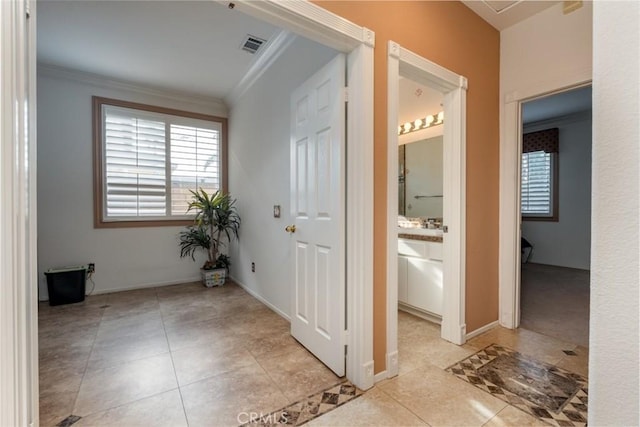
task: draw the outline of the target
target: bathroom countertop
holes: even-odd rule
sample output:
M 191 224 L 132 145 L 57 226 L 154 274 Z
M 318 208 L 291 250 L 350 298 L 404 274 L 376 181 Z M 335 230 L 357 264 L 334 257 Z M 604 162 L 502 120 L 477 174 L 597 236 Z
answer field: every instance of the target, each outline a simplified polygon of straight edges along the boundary
M 418 240 L 425 241 L 441 243 L 443 242 L 443 237 L 441 236 L 435 236 L 416 234 L 412 234 L 404 232 L 400 232 L 398 235 L 398 238 L 414 240 Z

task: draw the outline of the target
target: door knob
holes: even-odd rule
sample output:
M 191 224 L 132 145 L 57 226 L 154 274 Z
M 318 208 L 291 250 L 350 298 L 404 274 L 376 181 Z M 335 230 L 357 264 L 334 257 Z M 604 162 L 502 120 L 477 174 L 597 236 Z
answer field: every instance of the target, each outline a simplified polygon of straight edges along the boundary
M 296 227 L 295 225 L 292 225 L 285 227 L 285 231 L 289 233 L 295 233 L 296 229 Z

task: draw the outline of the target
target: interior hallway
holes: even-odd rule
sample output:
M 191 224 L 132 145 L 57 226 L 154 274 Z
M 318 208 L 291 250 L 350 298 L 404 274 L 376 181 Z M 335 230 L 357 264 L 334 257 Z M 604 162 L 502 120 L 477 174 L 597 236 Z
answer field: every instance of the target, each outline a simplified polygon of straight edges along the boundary
M 397 377 L 380 382 L 362 396 L 310 422 L 310 425 L 323 426 L 407 426 L 420 425 L 505 427 L 510 426 L 548 426 L 549 423 L 530 415 L 483 390 L 457 378 L 444 369 L 494 343 L 502 345 L 538 360 L 586 377 L 588 366 L 588 351 L 579 346 L 523 329 L 513 331 L 498 327 L 471 340 L 463 346 L 456 346 L 439 338 L 440 326 L 400 311 L 398 315 L 398 328 L 400 359 L 400 372 Z M 551 422 L 552 425 L 585 425 L 586 421 L 565 424 Z M 554 387 L 550 379 L 549 390 Z
M 202 426 L 237 425 L 249 420 L 243 413 L 278 414 L 269 421 L 284 418 L 296 426 L 310 420 L 309 425 L 391 425 L 509 426 L 518 425 L 549 425 L 493 394 L 458 378 L 450 367 L 495 343 L 586 377 L 588 355 L 586 350 L 576 345 L 526 330 L 511 331 L 498 327 L 458 347 L 441 339 L 439 326 L 399 311 L 400 375 L 381 382 L 363 394 L 344 383 L 290 337 L 288 323 L 232 282 L 220 288 L 207 289 L 196 283 L 90 297 L 83 303 L 52 308 L 43 303 L 40 308 L 40 396 L 41 426 L 55 425 L 66 419 L 67 425 L 84 426 L 125 425 L 130 426 Z

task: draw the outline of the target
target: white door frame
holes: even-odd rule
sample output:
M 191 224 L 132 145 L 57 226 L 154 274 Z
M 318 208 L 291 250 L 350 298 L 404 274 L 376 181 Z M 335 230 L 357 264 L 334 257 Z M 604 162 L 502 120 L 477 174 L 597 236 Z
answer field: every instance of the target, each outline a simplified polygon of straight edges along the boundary
M 441 328 L 442 338 L 459 345 L 466 341 L 465 309 L 466 218 L 466 101 L 467 79 L 407 50 L 394 41 L 388 41 L 388 109 L 387 220 L 387 330 L 386 377 L 396 376 L 398 371 L 397 332 L 397 307 L 398 303 L 397 286 L 397 245 L 398 185 L 397 181 L 398 159 L 398 140 L 399 76 L 406 77 L 439 90 L 444 94 L 444 156 L 443 172 L 445 176 L 444 185 L 443 214 L 449 232 L 444 235 L 443 261 L 444 275 L 451 286 L 443 287 L 443 318 Z
M 514 329 L 519 328 L 520 318 L 521 253 L 520 248 L 521 226 L 520 187 L 521 173 L 522 133 L 522 104 L 527 101 L 586 86 L 591 84 L 591 71 L 553 81 L 545 82 L 524 90 L 506 94 L 502 107 L 502 132 L 500 140 L 499 217 L 499 324 L 505 328 Z
M 36 150 L 35 91 L 36 87 L 35 4 L 30 12 L 27 0 L 0 1 L 0 122 L 0 252 L 0 425 L 13 425 L 17 426 L 38 425 L 39 412 L 38 407 L 37 272 L 36 234 L 37 230 L 36 205 Z
M 304 1 L 281 2 L 276 0 L 262 1 L 243 0 L 235 2 L 235 8 L 254 17 L 299 34 L 347 54 L 347 83 L 349 90 L 347 112 L 346 181 L 346 259 L 347 309 L 347 378 L 362 390 L 373 386 L 374 371 L 373 358 L 373 54 L 375 35 L 373 31 L 355 24 L 312 3 Z M 228 1 L 219 1 L 227 6 Z

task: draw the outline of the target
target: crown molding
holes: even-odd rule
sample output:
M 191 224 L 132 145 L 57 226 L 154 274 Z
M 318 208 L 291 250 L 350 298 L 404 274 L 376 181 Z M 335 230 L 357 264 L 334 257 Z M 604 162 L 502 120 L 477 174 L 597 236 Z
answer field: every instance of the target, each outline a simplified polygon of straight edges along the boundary
M 121 90 L 146 95 L 159 97 L 175 101 L 189 103 L 214 109 L 216 114 L 226 116 L 228 110 L 224 101 L 219 99 L 200 95 L 173 91 L 157 87 L 141 85 L 140 84 L 101 75 L 68 68 L 46 63 L 38 63 L 37 70 L 38 75 L 60 79 L 75 82 L 79 82 L 103 88 Z
M 227 106 L 233 106 L 259 79 L 296 39 L 296 35 L 286 30 L 281 30 L 267 45 L 264 50 L 252 64 L 248 71 L 224 99 Z

